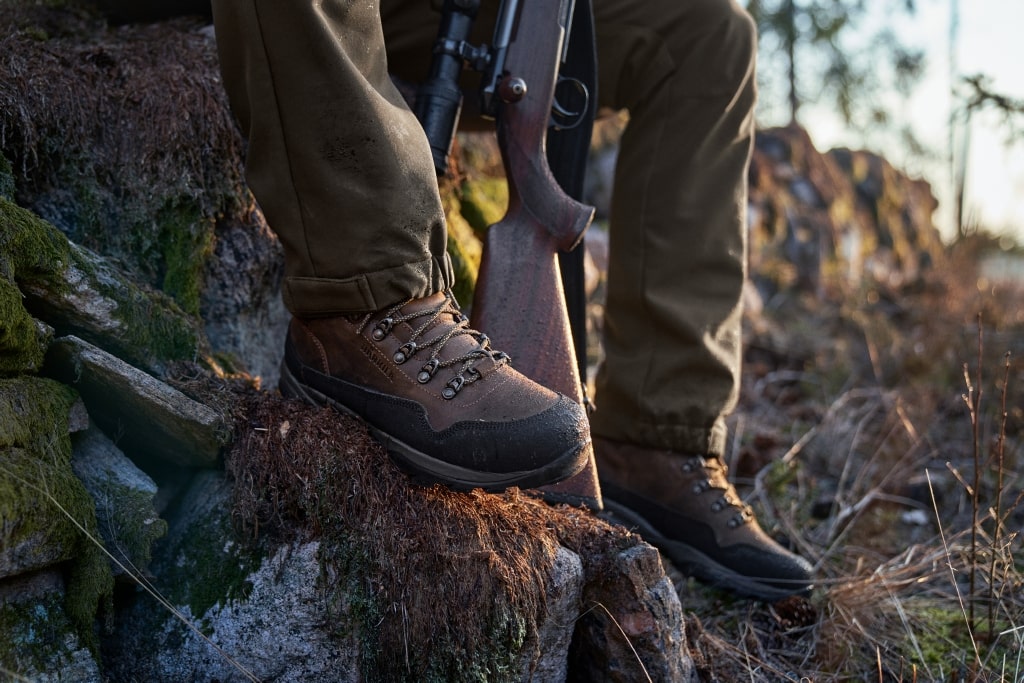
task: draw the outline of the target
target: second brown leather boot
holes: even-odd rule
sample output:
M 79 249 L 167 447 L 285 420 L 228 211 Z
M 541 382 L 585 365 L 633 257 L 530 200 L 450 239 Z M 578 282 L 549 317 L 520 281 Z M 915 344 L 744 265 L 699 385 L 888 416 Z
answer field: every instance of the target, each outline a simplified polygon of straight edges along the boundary
M 812 568 L 804 559 L 783 548 L 762 530 L 749 507 L 744 504 L 727 478 L 725 465 L 717 458 L 678 453 L 595 438 L 594 448 L 606 512 L 614 521 L 631 528 L 660 549 L 682 571 L 712 585 L 739 594 L 773 602 L 792 595 L 808 594 L 812 586 Z

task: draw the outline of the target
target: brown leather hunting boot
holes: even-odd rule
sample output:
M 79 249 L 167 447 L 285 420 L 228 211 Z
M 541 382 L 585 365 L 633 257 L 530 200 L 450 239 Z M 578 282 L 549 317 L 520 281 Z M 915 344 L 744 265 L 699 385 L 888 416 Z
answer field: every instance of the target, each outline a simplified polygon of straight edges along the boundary
M 470 328 L 451 295 L 441 293 L 366 315 L 292 320 L 287 337 L 280 386 L 282 393 L 318 405 L 329 405 L 365 420 L 396 463 L 421 484 L 442 483 L 456 489 L 500 491 L 512 486 L 527 488 L 556 482 L 574 475 L 586 465 L 591 453 L 589 426 L 584 410 L 571 399 L 543 388 L 512 369 L 506 354 L 492 349 L 486 336 Z
M 783 548 L 762 530 L 749 507 L 743 504 L 727 477 L 726 467 L 718 458 L 685 455 L 665 450 L 649 449 L 595 437 L 594 448 L 606 512 L 613 520 L 634 530 L 662 551 L 681 571 L 712 585 L 735 593 L 769 601 L 776 601 L 792 595 L 808 594 L 812 586 L 812 568 L 805 560 Z

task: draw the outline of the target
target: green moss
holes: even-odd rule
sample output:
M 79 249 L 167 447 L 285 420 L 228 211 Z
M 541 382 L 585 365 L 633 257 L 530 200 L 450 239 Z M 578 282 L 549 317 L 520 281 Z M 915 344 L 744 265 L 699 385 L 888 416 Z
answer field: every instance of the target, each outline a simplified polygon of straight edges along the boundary
M 920 611 L 913 623 L 918 626 L 914 636 L 923 657 L 922 664 L 932 671 L 939 667 L 946 669 L 955 662 L 951 656 L 955 652 L 966 652 L 964 645 L 970 650 L 964 616 L 962 612 L 952 604 L 945 607 L 937 604 L 929 606 L 920 603 L 924 601 L 916 601 L 916 606 Z M 904 610 L 908 606 L 904 603 Z
M 943 680 L 952 680 L 951 672 L 977 672 L 977 677 L 970 680 L 1003 680 L 999 675 L 1005 673 L 1006 663 L 1017 661 L 1020 644 L 1014 632 L 1019 616 L 1000 611 L 990 635 L 984 609 L 978 611 L 978 622 L 973 630 L 968 629 L 962 605 L 956 599 L 941 600 L 924 596 L 915 596 L 903 602 L 903 607 L 912 626 L 916 648 L 908 641 L 904 647 L 913 652 L 908 658 L 921 664 L 935 675 L 942 674 Z M 983 663 L 978 664 L 975 654 L 976 647 Z
M 160 264 L 160 289 L 171 297 L 188 313 L 198 315 L 203 283 L 203 271 L 209 258 L 213 254 L 214 234 L 214 219 L 204 215 L 198 202 L 168 200 L 157 214 L 155 220 L 133 226 L 132 231 L 142 237 L 156 229 L 157 239 L 148 245 L 153 252 L 152 257 L 155 262 Z
M 507 184 L 503 178 L 480 178 L 466 181 L 460 188 L 461 214 L 475 231 L 479 234 L 484 233 L 487 227 L 501 220 L 504 216 L 508 203 L 508 189 Z
M 164 247 L 164 259 L 167 265 L 163 289 L 185 310 L 194 315 L 199 315 L 199 305 L 203 282 L 203 270 L 209 257 L 213 252 L 213 219 L 203 219 L 199 212 L 199 207 L 195 205 L 181 212 L 173 214 L 173 219 L 167 222 L 164 227 L 165 240 Z
M 100 527 L 108 531 L 108 541 L 115 547 L 110 549 L 119 561 L 142 570 L 148 567 L 152 558 L 152 544 L 167 533 L 167 522 L 156 516 L 153 506 L 153 493 L 123 485 L 112 478 L 95 482 L 91 486 L 98 500 L 97 516 Z
M 73 390 L 55 381 L 31 376 L 0 380 L 0 518 L 5 522 L 0 528 L 0 546 L 34 548 L 47 561 L 69 560 L 66 608 L 83 641 L 91 647 L 97 645 L 91 628 L 99 607 L 110 600 L 114 580 L 99 544 L 93 500 L 70 468 L 71 446 L 68 430 L 68 413 L 77 396 Z
M 109 314 L 122 324 L 116 333 L 105 339 L 89 339 L 94 343 L 142 367 L 151 368 L 166 360 L 192 359 L 206 352 L 199 320 L 182 310 L 169 296 L 137 286 L 103 260 L 85 250 L 72 246 L 59 230 L 30 211 L 0 197 L 0 375 L 34 369 L 46 347 L 24 306 L 18 284 L 45 282 L 48 289 L 60 293 L 66 286 L 66 272 L 72 267 L 83 274 L 99 293 L 117 304 Z M 203 261 L 183 256 L 178 261 L 191 263 L 176 268 L 169 273 L 172 282 L 180 282 L 181 295 L 198 308 L 199 274 Z M 197 227 L 198 242 L 170 250 L 182 254 L 209 250 L 210 233 Z M 73 329 L 60 332 L 78 332 Z
M 161 293 L 142 289 L 122 277 L 112 277 L 102 271 L 109 271 L 109 266 L 81 251 L 75 251 L 72 258 L 76 268 L 94 275 L 94 283 L 100 293 L 116 302 L 117 306 L 110 315 L 122 324 L 116 339 L 90 340 L 131 362 L 147 367 L 164 360 L 190 360 L 202 353 L 206 345 L 199 330 L 199 321 L 185 313 L 172 299 Z
M 0 274 L 9 280 L 29 280 L 45 278 L 54 272 L 64 268 L 70 260 L 70 247 L 61 233 L 31 212 L 18 206 L 5 197 L 0 197 L 0 270 Z
M 41 366 L 44 358 L 48 336 L 38 328 L 32 318 L 23 307 L 21 291 L 11 282 L 0 278 L 0 375 L 7 375 L 36 370 Z
M 48 334 L 37 326 L 23 304 L 23 296 L 15 281 L 31 281 L 43 278 L 69 262 L 70 252 L 65 239 L 55 229 L 0 195 L 0 376 L 35 370 L 41 365 L 48 340 Z
M 262 555 L 259 548 L 252 548 L 236 541 L 229 513 L 208 516 L 203 523 L 192 524 L 189 534 L 178 541 L 178 547 L 168 555 L 177 559 L 174 572 L 167 572 L 171 582 L 161 588 L 172 603 L 189 606 L 192 616 L 198 619 L 217 604 L 225 604 L 233 600 L 244 600 L 253 588 L 248 577 L 259 568 Z
M 471 305 L 482 254 L 482 245 L 470 226 L 460 212 L 460 201 L 452 193 L 443 198 L 448 231 L 447 250 L 452 263 L 455 276 L 455 284 L 453 291 L 457 301 L 464 306 Z

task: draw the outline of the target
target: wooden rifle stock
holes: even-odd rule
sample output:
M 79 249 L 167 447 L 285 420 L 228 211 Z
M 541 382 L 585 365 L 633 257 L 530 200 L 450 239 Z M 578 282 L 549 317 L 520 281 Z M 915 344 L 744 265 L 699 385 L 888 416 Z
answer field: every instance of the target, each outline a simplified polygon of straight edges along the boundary
M 571 16 L 571 0 L 562 0 L 556 22 L 546 1 L 542 12 L 524 0 L 518 4 L 513 37 L 505 56 L 504 73 L 498 90 L 502 100 L 497 113 L 497 131 L 509 188 L 509 208 L 503 220 L 488 229 L 472 309 L 473 326 L 486 332 L 512 358 L 513 366 L 534 381 L 583 403 L 583 394 L 559 268 L 558 253 L 576 247 L 593 217 L 594 209 L 567 196 L 549 169 L 545 147 L 566 31 L 565 21 Z M 545 497 L 555 502 L 568 502 L 600 509 L 602 503 L 592 452 L 588 469 L 565 482 L 540 489 Z
M 414 107 L 429 139 L 438 173 L 445 174 L 448 154 L 462 107 L 457 75 L 465 65 L 484 73 L 480 109 L 485 116 L 495 118 L 509 189 L 509 208 L 503 220 L 489 228 L 472 308 L 473 325 L 494 338 L 496 347 L 510 354 L 514 366 L 532 380 L 585 404 L 580 374 L 586 370 L 573 341 L 559 261 L 570 263 L 571 291 L 578 324 L 584 317 L 581 252 L 566 253 L 578 245 L 593 216 L 593 209 L 568 196 L 559 181 L 579 195 L 595 103 L 584 80 L 594 81 L 593 28 L 589 0 L 502 0 L 492 46 L 473 46 L 467 40 L 481 0 L 444 0 L 438 38 L 434 45 L 430 76 L 417 90 Z M 598 510 L 603 506 L 591 446 L 589 468 L 566 481 L 538 490 L 548 501 L 581 504 Z M 563 125 L 550 151 L 546 148 L 563 54 L 569 57 L 566 66 L 589 74 L 583 79 L 569 74 L 586 103 L 580 112 L 559 111 Z M 573 41 L 568 51 L 564 50 L 569 21 L 581 41 Z M 559 176 L 551 173 L 549 152 Z

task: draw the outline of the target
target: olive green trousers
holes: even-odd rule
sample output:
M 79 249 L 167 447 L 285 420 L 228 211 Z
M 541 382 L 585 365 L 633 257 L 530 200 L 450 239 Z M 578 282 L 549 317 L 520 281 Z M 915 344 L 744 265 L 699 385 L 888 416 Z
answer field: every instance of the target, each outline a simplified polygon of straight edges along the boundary
M 724 418 L 736 404 L 740 369 L 742 288 L 746 275 L 746 178 L 754 132 L 756 35 L 751 19 L 733 0 L 593 0 L 597 36 L 600 106 L 629 110 L 629 123 L 621 141 L 611 208 L 608 295 L 604 325 L 605 358 L 597 375 L 592 432 L 609 439 L 685 452 L 720 454 L 725 446 Z M 283 2 L 272 0 L 213 0 L 214 15 L 224 82 L 233 108 L 248 138 L 246 177 L 255 197 L 285 248 L 286 267 L 283 295 L 289 310 L 302 317 L 373 311 L 403 299 L 428 295 L 452 285 L 443 214 L 426 137 L 389 78 L 389 72 L 414 82 L 426 76 L 439 19 L 426 0 Z M 484 43 L 498 0 L 485 0 L 477 26 Z

